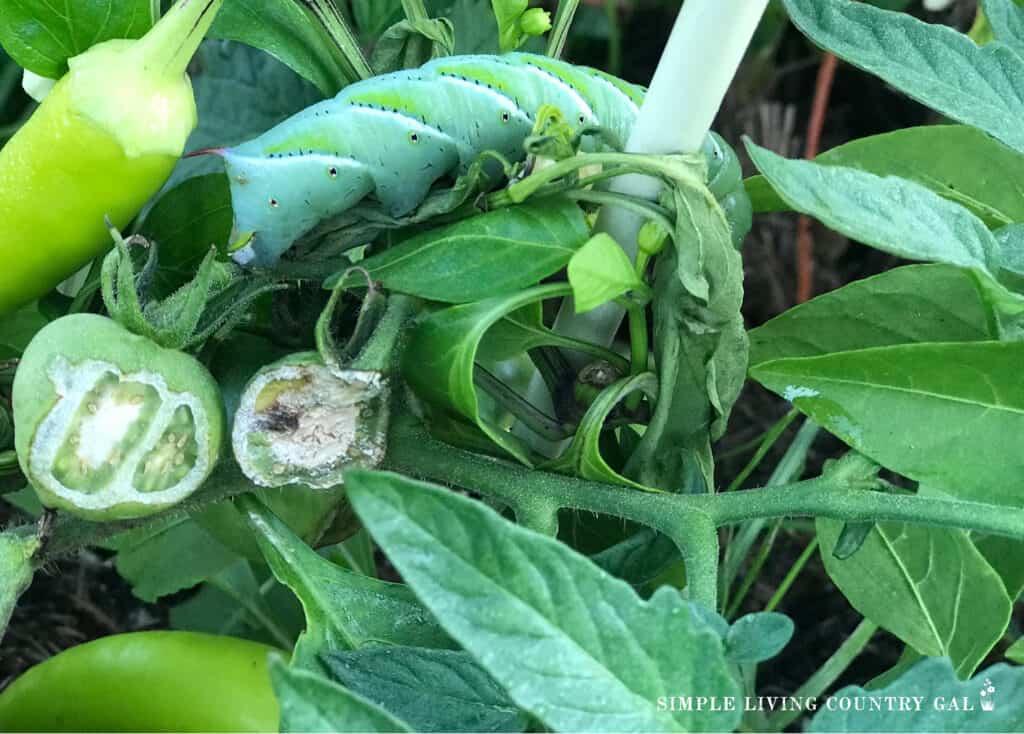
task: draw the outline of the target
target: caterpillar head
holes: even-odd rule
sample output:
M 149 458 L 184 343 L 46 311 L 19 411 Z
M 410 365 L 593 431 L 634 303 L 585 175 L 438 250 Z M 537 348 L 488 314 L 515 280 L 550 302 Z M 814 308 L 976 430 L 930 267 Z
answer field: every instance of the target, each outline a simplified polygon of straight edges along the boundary
M 249 149 L 251 144 L 245 144 L 236 148 L 211 151 L 224 159 L 229 180 L 235 220 L 234 224 L 235 236 L 252 233 L 252 240 L 232 256 L 242 266 L 272 267 L 284 252 L 299 238 L 327 216 L 359 201 L 372 189 L 372 182 L 361 165 L 349 158 L 311 152 L 271 153 Z

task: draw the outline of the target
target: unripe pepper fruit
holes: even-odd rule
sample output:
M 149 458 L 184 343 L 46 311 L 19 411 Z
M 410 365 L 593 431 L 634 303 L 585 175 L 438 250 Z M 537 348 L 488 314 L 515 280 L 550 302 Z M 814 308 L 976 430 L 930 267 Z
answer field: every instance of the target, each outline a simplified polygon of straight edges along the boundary
M 69 70 L 28 121 L 0 152 L 0 311 L 0 315 L 41 296 L 113 245 L 103 218 L 107 217 L 122 229 L 167 180 L 197 122 L 196 104 L 186 67 L 224 0 L 180 0 L 142 39 L 106 41 L 69 60 Z
M 28 670 L 0 694 L 0 731 L 49 732 L 244 732 L 278 731 L 278 704 L 272 691 L 268 669 L 268 656 L 275 648 L 241 639 L 188 632 L 153 631 L 113 635 L 71 648 Z

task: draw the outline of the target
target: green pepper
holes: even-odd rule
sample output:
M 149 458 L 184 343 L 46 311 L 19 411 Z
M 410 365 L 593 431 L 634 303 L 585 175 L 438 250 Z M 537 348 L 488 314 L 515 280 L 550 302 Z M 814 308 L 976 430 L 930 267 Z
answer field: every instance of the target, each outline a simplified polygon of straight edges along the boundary
M 44 505 L 95 520 L 140 517 L 157 512 L 178 503 L 201 486 L 216 465 L 223 443 L 224 417 L 218 386 L 207 370 L 192 357 L 133 334 L 105 316 L 79 314 L 62 317 L 43 328 L 28 345 L 16 372 L 12 397 L 19 464 Z
M 28 670 L 0 695 L 0 731 L 48 732 L 203 732 L 278 731 L 279 709 L 270 684 L 267 655 L 275 650 L 262 644 L 234 638 L 187 632 L 154 631 L 123 634 L 102 638 L 67 650 Z
M 197 122 L 196 106 L 186 67 L 224 0 L 181 0 L 140 41 L 112 40 L 97 45 L 69 61 L 69 70 L 32 116 L 0 152 L 0 315 L 39 297 L 112 246 L 104 217 L 123 228 L 167 180 Z

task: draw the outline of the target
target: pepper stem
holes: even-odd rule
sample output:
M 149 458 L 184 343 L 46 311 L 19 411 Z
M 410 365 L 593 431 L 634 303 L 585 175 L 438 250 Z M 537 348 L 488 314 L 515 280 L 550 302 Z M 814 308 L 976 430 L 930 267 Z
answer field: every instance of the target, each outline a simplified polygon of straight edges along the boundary
M 224 0 L 179 0 L 137 44 L 134 50 L 140 54 L 142 63 L 151 73 L 161 73 L 171 76 L 184 74 L 191 59 L 206 35 L 222 5 Z

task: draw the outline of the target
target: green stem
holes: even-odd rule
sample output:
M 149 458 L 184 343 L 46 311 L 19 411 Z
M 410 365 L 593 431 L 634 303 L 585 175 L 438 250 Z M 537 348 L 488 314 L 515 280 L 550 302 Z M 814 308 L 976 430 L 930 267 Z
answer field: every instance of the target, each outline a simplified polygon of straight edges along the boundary
M 575 427 L 563 424 L 539 409 L 480 365 L 475 365 L 473 378 L 476 385 L 488 393 L 500 405 L 524 424 L 528 428 L 549 441 L 563 441 L 572 437 L 575 431 Z
M 876 625 L 865 618 L 837 650 L 792 696 L 799 700 L 812 697 L 817 698 L 823 695 L 835 682 L 867 645 L 877 629 Z M 802 714 L 795 706 L 793 710 L 781 710 L 768 719 L 766 731 L 783 731 Z
M 796 409 L 791 409 L 785 416 L 774 424 L 765 434 L 757 450 L 743 469 L 730 484 L 726 491 L 734 491 L 742 487 L 751 474 L 755 470 L 799 413 Z
M 560 58 L 563 52 L 570 28 L 579 4 L 579 0 L 560 0 L 552 31 L 550 32 L 547 50 L 547 55 L 554 58 Z
M 646 219 L 655 221 L 664 227 L 674 227 L 672 221 L 662 213 L 663 208 L 639 198 L 623 194 L 585 189 L 573 189 L 563 193 L 566 198 L 605 206 L 612 205 L 637 214 Z
M 784 597 L 817 549 L 820 541 L 815 536 L 804 550 L 793 565 L 780 585 L 769 601 L 764 610 L 768 612 L 775 610 L 781 602 Z
M 782 522 L 777 520 L 764 539 L 755 558 L 724 615 L 728 619 L 733 619 L 759 575 L 772 551 Z
M 147 68 L 173 76 L 184 74 L 188 65 L 213 22 L 224 0 L 179 0 L 136 45 L 140 60 Z
M 300 0 L 317 19 L 326 31 L 342 55 L 347 64 L 345 71 L 347 76 L 354 81 L 372 77 L 374 73 L 361 49 L 357 40 L 343 17 L 335 6 L 332 0 Z
M 604 5 L 605 12 L 609 25 L 607 69 L 612 75 L 621 76 L 622 56 L 622 37 L 618 14 L 618 0 L 605 0 Z
M 516 506 L 512 508 L 518 523 L 536 532 L 552 537 L 557 537 L 559 526 L 558 507 L 551 503 L 536 502 L 523 506 Z
M 402 8 L 407 18 L 412 21 L 423 21 L 431 19 L 422 0 L 402 0 Z
M 627 309 L 631 349 L 630 374 L 635 376 L 648 370 L 649 356 L 649 339 L 646 308 L 634 304 Z M 627 397 L 625 404 L 626 409 L 631 412 L 636 411 L 642 399 L 642 394 L 638 392 Z

